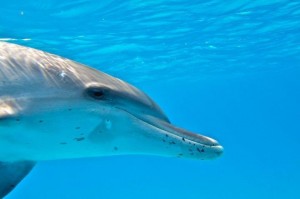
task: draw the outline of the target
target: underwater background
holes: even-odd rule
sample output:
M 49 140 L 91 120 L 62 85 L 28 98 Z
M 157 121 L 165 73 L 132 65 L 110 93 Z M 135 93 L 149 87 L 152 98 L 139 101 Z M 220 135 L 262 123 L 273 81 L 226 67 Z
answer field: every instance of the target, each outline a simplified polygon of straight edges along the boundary
M 300 29 L 300 1 L 272 0 L 209 0 L 205 1 L 161 0 L 146 1 L 140 0 L 116 1 L 84 0 L 0 0 L 0 40 L 32 47 L 66 57 L 93 67 L 129 82 L 146 92 L 160 105 L 173 123 L 184 128 L 215 138 L 224 146 L 224 154 L 218 159 L 207 161 L 149 156 L 121 156 L 41 162 L 33 170 L 5 199 L 17 199 L 21 198 L 40 199 L 67 198 L 78 199 L 85 198 L 96 199 L 100 198 L 111 199 L 121 198 L 140 199 L 154 198 L 191 199 L 241 199 L 265 198 L 276 199 L 300 199 L 300 193 Z

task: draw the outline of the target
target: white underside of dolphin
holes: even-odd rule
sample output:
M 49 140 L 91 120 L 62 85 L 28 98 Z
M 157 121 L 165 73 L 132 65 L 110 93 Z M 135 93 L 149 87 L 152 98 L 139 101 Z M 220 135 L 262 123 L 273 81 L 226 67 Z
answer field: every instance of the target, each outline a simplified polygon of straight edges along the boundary
M 145 94 L 136 88 L 123 81 L 91 68 L 61 57 L 30 48 L 4 42 L 0 42 L 0 199 L 14 188 L 31 169 L 37 161 L 73 158 L 91 157 L 126 154 L 143 154 L 200 159 L 211 159 L 221 155 L 223 148 L 213 139 L 178 128 L 172 125 L 159 107 Z

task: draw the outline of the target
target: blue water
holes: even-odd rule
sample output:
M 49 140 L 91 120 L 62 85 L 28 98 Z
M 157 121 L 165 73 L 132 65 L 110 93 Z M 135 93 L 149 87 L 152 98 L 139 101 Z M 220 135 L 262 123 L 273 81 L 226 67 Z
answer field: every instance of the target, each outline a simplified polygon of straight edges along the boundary
M 125 156 L 45 162 L 40 163 L 6 199 L 32 198 L 67 198 L 114 199 L 118 198 L 143 199 L 151 198 L 194 199 L 221 199 L 225 198 L 238 199 L 268 198 L 273 199 L 300 199 L 300 193 L 300 44 L 300 2 L 279 0 L 254 0 L 232 1 L 213 0 L 203 1 L 143 1 L 49 0 L 5 1 L 1 0 L 0 13 L 0 40 L 21 44 L 54 53 L 81 62 L 128 81 L 148 93 L 164 110 L 174 124 L 215 138 L 225 147 L 224 156 L 212 161 L 206 161 L 145 156 Z

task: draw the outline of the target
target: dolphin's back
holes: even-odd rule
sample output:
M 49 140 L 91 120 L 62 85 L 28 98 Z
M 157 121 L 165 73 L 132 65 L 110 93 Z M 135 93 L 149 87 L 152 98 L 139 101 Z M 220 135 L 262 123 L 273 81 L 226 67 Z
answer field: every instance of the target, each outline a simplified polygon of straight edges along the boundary
M 1 85 L 10 86 L 35 85 L 39 84 L 55 86 L 61 87 L 67 84 L 74 85 L 80 85 L 86 81 L 90 81 L 94 77 L 89 75 L 88 80 L 84 77 L 87 77 L 87 76 L 79 77 L 79 74 L 90 72 L 92 69 L 84 67 L 80 64 L 67 59 L 38 50 L 17 45 L 4 42 L 0 42 L 0 75 Z M 107 78 L 107 75 L 103 74 L 103 78 Z
M 98 83 L 100 78 L 102 86 L 108 87 L 112 89 L 121 91 L 126 90 L 126 93 L 132 97 L 138 99 L 144 99 L 144 104 L 154 104 L 147 95 L 129 84 L 117 78 L 111 76 L 98 70 L 96 70 L 87 66 L 59 56 L 55 55 L 31 48 L 5 42 L 0 42 L 0 100 L 5 92 L 5 95 L 12 94 L 25 93 L 29 89 L 30 94 L 34 90 L 40 94 L 46 91 L 46 93 L 51 93 L 51 91 L 75 91 L 92 83 Z M 43 90 L 38 90 L 42 88 Z

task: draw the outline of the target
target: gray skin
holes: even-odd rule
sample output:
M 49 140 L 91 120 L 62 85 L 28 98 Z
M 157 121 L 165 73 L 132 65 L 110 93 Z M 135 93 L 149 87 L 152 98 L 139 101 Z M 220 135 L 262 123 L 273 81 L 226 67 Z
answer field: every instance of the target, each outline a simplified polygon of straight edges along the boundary
M 8 167 L 4 165 L 1 174 L 1 162 L 6 165 L 11 164 L 15 167 L 16 162 L 27 165 L 37 161 L 127 154 L 142 154 L 199 159 L 212 159 L 222 155 L 223 148 L 214 139 L 173 126 L 157 104 L 150 99 L 146 94 L 129 84 L 123 81 L 91 68 L 64 58 L 34 49 L 4 42 L 0 42 L 0 175 L 4 175 Z M 3 196 L 12 189 L 1 190 Z M 0 180 L 0 186 L 8 183 Z M 21 179 L 27 174 L 22 174 L 17 178 Z M 30 170 L 25 166 L 26 173 Z

